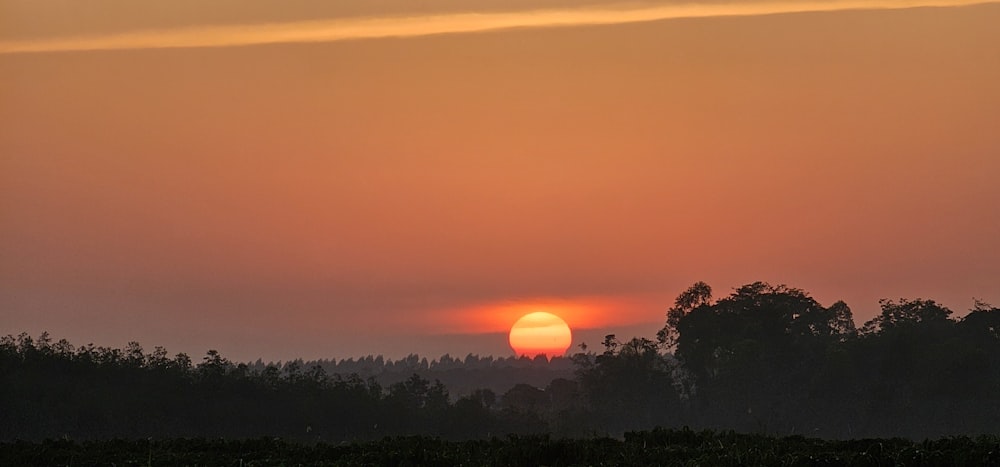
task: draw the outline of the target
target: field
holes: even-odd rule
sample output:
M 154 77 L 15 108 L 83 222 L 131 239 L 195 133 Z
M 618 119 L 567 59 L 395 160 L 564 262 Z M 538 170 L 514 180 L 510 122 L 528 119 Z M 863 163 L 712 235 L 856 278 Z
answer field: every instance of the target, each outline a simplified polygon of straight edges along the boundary
M 105 465 L 128 466 L 163 465 L 212 466 L 331 466 L 350 465 L 395 466 L 422 465 L 449 466 L 505 466 L 546 465 L 551 466 L 708 465 L 867 466 L 1000 465 L 1000 436 L 956 437 L 918 442 L 902 439 L 878 439 L 831 441 L 807 438 L 801 436 L 781 437 L 727 432 L 658 430 L 628 433 L 624 438 L 556 439 L 545 436 L 514 436 L 484 440 L 446 441 L 431 437 L 394 437 L 371 442 L 343 444 L 296 443 L 273 439 L 234 440 L 202 439 L 73 441 L 53 440 L 37 443 L 14 441 L 0 444 L 0 465 L 77 466 Z

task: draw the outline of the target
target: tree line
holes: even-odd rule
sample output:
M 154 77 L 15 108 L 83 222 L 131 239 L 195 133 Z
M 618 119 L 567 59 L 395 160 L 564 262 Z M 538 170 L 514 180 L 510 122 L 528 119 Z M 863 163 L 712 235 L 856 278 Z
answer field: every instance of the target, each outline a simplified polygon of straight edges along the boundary
M 135 341 L 121 349 L 53 342 L 46 333 L 36 339 L 25 334 L 0 338 L 0 439 L 229 437 L 275 436 L 324 441 L 377 439 L 402 434 L 430 435 L 451 439 L 473 439 L 508 433 L 568 436 L 619 435 L 627 431 L 660 427 L 687 427 L 834 438 L 905 436 L 913 438 L 1000 432 L 1000 309 L 980 302 L 962 319 L 931 299 L 881 300 L 881 314 L 857 328 L 849 307 L 841 301 L 826 308 L 800 289 L 758 282 L 735 289 L 730 295 L 715 300 L 708 284 L 697 283 L 679 295 L 667 313 L 664 328 L 653 338 L 604 338 L 603 351 L 572 355 L 573 373 L 538 385 L 519 382 L 501 393 L 484 387 L 453 396 L 448 386 L 417 371 L 386 385 L 371 375 L 329 373 L 323 365 L 293 361 L 281 365 L 236 363 L 211 350 L 197 364 L 185 354 L 170 356 L 161 346 L 148 353 Z
M 260 359 L 248 365 L 250 371 L 262 371 L 269 366 L 276 366 L 280 369 L 293 365 L 303 368 L 321 367 L 327 374 L 357 375 L 363 379 L 373 377 L 383 388 L 405 380 L 416 374 L 430 381 L 439 380 L 447 387 L 452 399 L 472 394 L 475 390 L 488 389 L 498 394 L 504 394 L 518 382 L 544 388 L 551 380 L 559 378 L 572 378 L 576 367 L 572 359 L 565 357 L 556 357 L 549 359 L 542 355 L 531 357 L 525 355 L 504 357 L 482 356 L 471 353 L 462 358 L 454 357 L 447 353 L 436 359 L 429 359 L 412 353 L 401 359 L 392 359 L 371 355 L 359 358 L 306 360 L 298 359 L 285 362 L 264 362 Z
M 634 339 L 622 345 L 609 336 L 605 352 L 584 375 L 599 375 L 598 381 L 583 384 L 589 389 L 604 388 L 601 396 L 589 395 L 594 408 L 606 407 L 608 401 L 631 408 L 606 414 L 619 429 L 641 423 L 641 427 L 681 425 L 839 438 L 902 436 L 916 438 L 1000 431 L 1000 309 L 979 301 L 962 319 L 955 319 L 951 310 L 932 300 L 916 299 L 880 300 L 880 313 L 857 329 L 850 308 L 841 300 L 825 308 L 801 289 L 758 282 L 740 287 L 727 296 L 713 301 L 711 286 L 699 282 L 679 295 L 655 341 Z M 639 407 L 652 408 L 644 420 L 635 418 Z M 628 376 L 612 377 L 609 368 L 619 372 L 632 371 Z M 668 402 L 659 407 L 656 402 L 666 394 Z M 633 384 L 615 384 L 627 380 Z

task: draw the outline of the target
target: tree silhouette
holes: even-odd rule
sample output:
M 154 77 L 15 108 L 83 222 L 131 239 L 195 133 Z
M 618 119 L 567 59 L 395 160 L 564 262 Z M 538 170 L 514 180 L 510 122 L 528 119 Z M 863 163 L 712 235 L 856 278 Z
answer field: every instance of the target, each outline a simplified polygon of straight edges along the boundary
M 120 349 L 55 341 L 47 334 L 0 337 L 0 439 L 155 437 L 235 437 L 278 436 L 312 441 L 374 439 L 406 433 L 465 439 L 508 433 L 553 433 L 564 436 L 623 435 L 628 431 L 659 426 L 687 426 L 841 437 L 886 436 L 926 437 L 1000 431 L 1000 309 L 981 302 L 958 321 L 949 309 L 929 299 L 881 300 L 881 312 L 857 331 L 850 308 L 842 301 L 825 308 L 801 289 L 755 281 L 715 301 L 707 284 L 697 283 L 678 296 L 657 339 L 605 337 L 602 353 L 578 353 L 570 359 L 493 358 L 468 355 L 461 359 L 446 356 L 430 363 L 414 354 L 398 361 L 377 357 L 307 362 L 297 359 L 283 364 L 235 363 L 210 349 L 196 366 L 186 354 L 169 355 L 161 346 L 148 353 L 135 341 Z M 511 381 L 500 397 L 491 389 L 469 389 L 456 396 L 435 375 L 451 377 L 458 374 L 477 383 Z M 518 378 L 550 375 L 539 385 Z M 547 368 L 568 368 L 576 372 L 548 372 Z
M 700 307 L 709 305 L 712 297 L 712 290 L 710 286 L 704 282 L 699 281 L 694 284 L 676 298 L 674 305 L 667 312 L 666 322 L 664 327 L 657 334 L 657 339 L 660 345 L 666 349 L 671 350 L 675 348 L 679 334 L 678 327 L 683 316 Z

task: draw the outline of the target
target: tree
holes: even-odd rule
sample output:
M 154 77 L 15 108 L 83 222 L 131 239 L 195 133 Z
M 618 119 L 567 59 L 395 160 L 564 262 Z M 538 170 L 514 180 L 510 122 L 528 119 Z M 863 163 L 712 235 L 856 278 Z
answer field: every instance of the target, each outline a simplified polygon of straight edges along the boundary
M 467 396 L 458 399 L 449 412 L 447 424 L 451 433 L 461 438 L 480 438 L 489 435 L 495 429 L 491 407 L 496 402 L 496 395 L 492 390 L 477 390 Z
M 796 419 L 799 415 L 793 401 L 802 401 L 801 395 L 813 390 L 810 384 L 824 367 L 831 349 L 855 335 L 850 309 L 842 301 L 826 309 L 804 291 L 783 285 L 773 286 L 764 282 L 755 282 L 738 288 L 730 295 L 713 303 L 709 302 L 703 287 L 693 288 L 679 298 L 675 307 L 677 319 L 665 328 L 676 334 L 675 354 L 692 380 L 696 399 L 708 413 L 709 418 L 728 420 L 745 429 L 759 429 L 758 425 Z
M 208 379 L 217 378 L 226 374 L 232 366 L 232 362 L 225 358 L 216 350 L 209 350 L 203 358 L 203 362 L 197 365 L 197 369 L 202 378 Z
M 544 391 L 533 386 L 523 383 L 518 383 L 501 396 L 501 404 L 503 408 L 514 412 L 527 413 L 531 412 L 536 413 L 544 411 L 548 404 L 548 397 Z
M 932 300 L 903 298 L 896 300 L 883 299 L 879 301 L 881 312 L 862 327 L 858 341 L 853 349 L 855 366 L 860 370 L 855 381 L 863 398 L 859 403 L 864 407 L 867 420 L 874 432 L 896 430 L 896 426 L 915 427 L 923 424 L 926 431 L 928 425 L 943 426 L 938 420 L 950 418 L 949 411 L 957 408 L 948 400 L 955 391 L 955 377 L 970 368 L 968 356 L 974 355 L 962 350 L 962 336 L 956 322 L 950 318 L 952 311 Z
M 918 327 L 925 327 L 930 326 L 935 327 L 954 323 L 950 320 L 951 310 L 931 300 L 918 299 L 912 300 L 902 298 L 898 300 L 881 299 L 879 303 L 881 308 L 881 313 L 871 320 L 865 323 L 862 329 L 862 334 L 867 335 L 906 330 Z
M 977 300 L 972 310 L 959 323 L 962 329 L 967 331 L 985 341 L 996 343 L 1000 342 L 1000 309 L 989 304 Z
M 703 379 L 711 377 L 726 369 L 738 348 L 760 350 L 761 362 L 782 363 L 801 355 L 802 350 L 817 351 L 832 342 L 847 339 L 854 334 L 853 319 L 849 307 L 840 301 L 826 309 L 803 291 L 783 285 L 773 286 L 762 281 L 738 287 L 731 295 L 710 305 L 706 297 L 698 301 L 699 305 L 692 309 L 683 308 L 680 297 L 676 308 L 686 311 L 673 323 L 667 325 L 676 330 L 676 354 L 694 373 Z
M 598 425 L 617 433 L 629 428 L 640 428 L 677 422 L 679 399 L 673 376 L 673 368 L 664 355 L 660 354 L 656 342 L 643 338 L 633 338 L 622 343 L 613 335 L 607 335 L 604 342 L 605 350 L 592 361 L 588 359 L 577 359 L 580 364 L 577 371 L 580 392 L 596 419 Z
M 697 308 L 710 305 L 712 295 L 712 290 L 710 286 L 704 282 L 699 281 L 694 284 L 676 298 L 674 306 L 667 310 L 666 324 L 657 334 L 657 339 L 662 348 L 672 350 L 675 348 L 679 334 L 678 326 L 683 316 Z

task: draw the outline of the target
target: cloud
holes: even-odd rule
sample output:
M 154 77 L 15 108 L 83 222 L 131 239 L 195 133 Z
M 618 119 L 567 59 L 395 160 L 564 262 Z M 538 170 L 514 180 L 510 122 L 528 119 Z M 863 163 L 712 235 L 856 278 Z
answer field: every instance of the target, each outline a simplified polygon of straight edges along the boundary
M 231 47 L 270 44 L 311 43 L 382 38 L 395 38 L 480 32 L 518 28 L 536 28 L 620 24 L 670 19 L 730 16 L 748 16 L 804 12 L 816 12 L 861 9 L 884 9 L 961 6 L 997 2 L 980 0 L 849 0 L 803 2 L 797 1 L 696 4 L 643 5 L 626 8 L 603 7 L 515 12 L 461 13 L 420 16 L 336 19 L 241 25 L 200 26 L 185 28 L 135 31 L 101 35 L 0 41 L 0 54 L 25 53 L 178 48 Z

